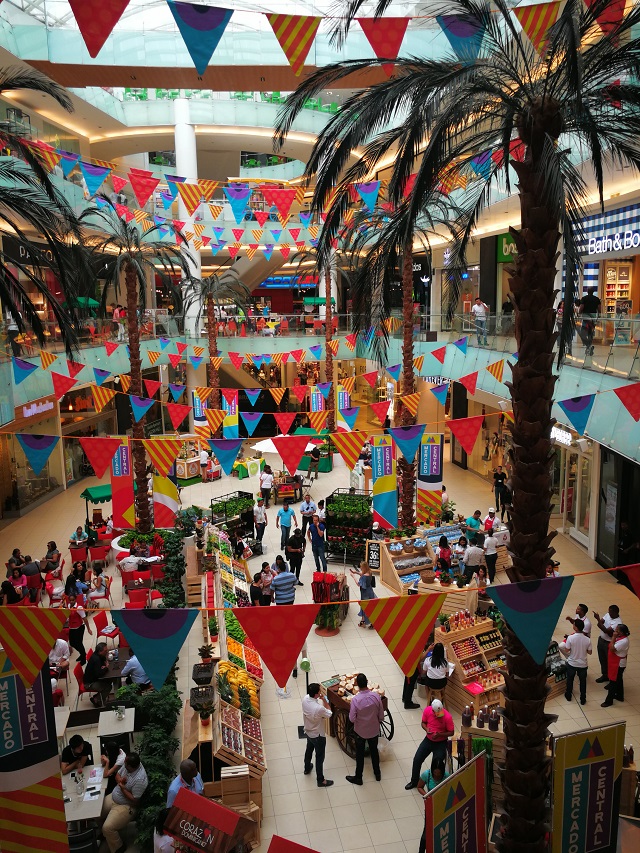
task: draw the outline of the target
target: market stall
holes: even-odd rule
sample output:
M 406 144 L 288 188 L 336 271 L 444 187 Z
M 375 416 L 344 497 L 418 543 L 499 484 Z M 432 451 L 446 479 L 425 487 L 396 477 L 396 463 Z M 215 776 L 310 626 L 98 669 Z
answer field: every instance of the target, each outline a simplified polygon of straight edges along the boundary
M 328 680 L 321 683 L 323 689 L 331 706 L 332 716 L 328 722 L 330 735 L 336 738 L 341 750 L 351 757 L 355 759 L 355 733 L 353 725 L 349 718 L 350 701 L 358 690 L 355 680 L 357 673 L 349 675 L 337 675 Z M 380 694 L 385 712 L 384 718 L 380 724 L 380 736 L 389 741 L 394 737 L 394 725 L 384 690 L 378 684 L 372 683 L 370 687 L 372 691 Z
M 326 549 L 327 559 L 345 564 L 348 562 L 357 568 L 365 556 L 366 542 L 373 520 L 371 505 L 373 500 L 369 494 L 362 492 L 351 493 L 349 489 L 337 489 L 326 498 Z
M 254 498 L 251 492 L 243 491 L 237 491 L 212 499 L 210 507 L 212 525 L 224 525 L 229 532 L 253 532 L 253 514 Z
M 347 616 L 349 607 L 349 588 L 347 578 L 344 573 L 321 572 L 314 572 L 311 588 L 314 603 L 323 603 L 315 620 L 316 627 L 315 631 L 318 635 L 326 637 L 336 635 Z
M 84 489 L 80 496 L 86 503 L 86 523 L 90 524 L 89 513 L 89 504 L 98 505 L 111 502 L 112 496 L 112 489 L 110 484 L 105 484 Z M 137 492 L 137 484 L 134 479 L 134 493 Z

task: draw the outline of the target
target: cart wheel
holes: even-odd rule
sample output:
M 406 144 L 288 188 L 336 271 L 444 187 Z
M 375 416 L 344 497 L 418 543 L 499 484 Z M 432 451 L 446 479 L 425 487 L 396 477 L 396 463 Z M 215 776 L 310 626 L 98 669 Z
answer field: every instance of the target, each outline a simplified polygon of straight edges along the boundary
M 355 735 L 353 724 L 349 718 L 349 712 L 344 709 L 335 709 L 333 718 L 335 735 L 341 750 L 347 754 L 350 758 L 355 759 L 356 754 Z
M 389 741 L 393 738 L 394 732 L 394 723 L 390 711 L 386 709 L 385 715 L 380 725 L 380 736 L 384 738 Z
M 341 593 L 341 597 L 339 611 L 339 617 L 342 623 L 346 620 L 348 614 L 349 608 L 349 588 L 346 584 Z

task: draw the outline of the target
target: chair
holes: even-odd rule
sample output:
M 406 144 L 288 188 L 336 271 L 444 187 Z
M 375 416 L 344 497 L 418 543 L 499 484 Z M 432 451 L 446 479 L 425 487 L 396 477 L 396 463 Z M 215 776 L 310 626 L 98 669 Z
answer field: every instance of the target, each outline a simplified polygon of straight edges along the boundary
M 88 549 L 90 558 L 92 564 L 92 568 L 96 568 L 96 564 L 103 564 L 103 567 L 106 567 L 111 547 L 110 545 L 93 546 Z
M 125 602 L 124 607 L 126 609 L 146 609 L 146 602 L 141 601 L 137 601 L 133 602 Z
M 62 606 L 64 593 L 64 585 L 58 585 L 54 587 L 53 580 L 56 579 L 53 573 L 48 573 L 45 578 L 45 590 L 49 597 L 49 606 L 52 608 L 58 608 Z
M 43 585 L 41 576 L 38 573 L 38 575 L 27 576 L 27 588 L 30 590 L 36 590 L 35 598 L 32 602 L 37 606 L 41 603 L 42 593 L 42 587 Z M 31 595 L 28 596 L 31 598 Z
M 92 691 L 88 690 L 85 686 L 83 681 L 84 675 L 82 666 L 79 662 L 74 666 L 73 674 L 77 682 L 78 688 L 78 694 L 76 702 L 75 710 L 77 710 L 80 699 L 83 695 L 91 695 Z M 101 693 L 93 694 L 101 697 Z
M 69 849 L 70 853 L 97 853 L 99 848 L 96 834 L 96 830 L 93 826 L 92 828 L 68 835 Z
M 123 589 L 124 590 L 126 589 L 126 585 L 134 580 L 134 570 L 130 571 L 120 569 L 121 573 Z
M 93 622 L 96 633 L 96 641 L 98 641 L 100 637 L 104 637 L 106 640 L 111 639 L 114 641 L 113 646 L 115 649 L 115 639 L 120 637 L 120 632 L 117 627 L 108 623 L 107 611 L 103 610 L 99 610 L 95 613 Z
M 87 562 L 88 552 L 87 547 L 73 548 L 70 547 L 70 554 L 72 563 L 75 563 L 79 561 L 83 562 Z
M 165 570 L 166 566 L 159 564 L 154 564 L 151 569 L 151 575 L 155 584 L 165 578 Z
M 105 594 L 96 597 L 88 598 L 88 603 L 97 602 L 104 600 L 108 601 L 111 600 L 111 586 L 113 581 L 113 577 L 104 576 L 106 585 L 106 590 Z
M 133 589 L 129 591 L 129 597 L 131 604 L 136 604 L 140 602 L 142 603 L 142 606 L 146 606 L 149 600 L 149 589 Z
M 149 581 L 151 580 L 151 569 L 144 571 L 133 571 L 133 580 L 136 581 L 138 580 Z
M 158 590 L 152 589 L 149 596 L 150 602 L 150 606 L 153 606 L 153 601 L 159 601 L 163 599 L 163 594 Z

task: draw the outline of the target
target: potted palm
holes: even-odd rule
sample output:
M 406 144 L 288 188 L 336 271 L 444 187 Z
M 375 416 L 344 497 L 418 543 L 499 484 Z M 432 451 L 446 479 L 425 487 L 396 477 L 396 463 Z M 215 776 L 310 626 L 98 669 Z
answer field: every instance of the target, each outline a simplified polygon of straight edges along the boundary
M 199 710 L 199 715 L 202 726 L 210 726 L 210 716 L 214 713 L 215 707 L 213 702 L 207 702 L 202 704 Z
M 209 631 L 211 643 L 218 642 L 219 632 L 217 617 L 215 616 L 210 617 L 208 625 L 209 625 Z

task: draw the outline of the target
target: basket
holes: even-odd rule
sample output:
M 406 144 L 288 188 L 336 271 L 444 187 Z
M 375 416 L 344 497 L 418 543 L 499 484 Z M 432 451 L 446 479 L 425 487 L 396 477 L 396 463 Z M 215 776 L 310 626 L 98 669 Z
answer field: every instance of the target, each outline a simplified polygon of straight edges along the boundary
M 422 556 L 426 556 L 427 554 L 427 546 L 422 546 L 424 547 L 414 547 L 413 549 L 417 555 Z
M 413 540 L 410 540 L 410 539 L 403 542 L 403 548 L 404 552 L 409 554 L 413 553 L 415 549 L 414 550 Z
M 421 572 L 420 577 L 422 582 L 426 584 L 430 584 L 434 583 L 435 579 L 435 572 L 431 570 L 428 570 Z

